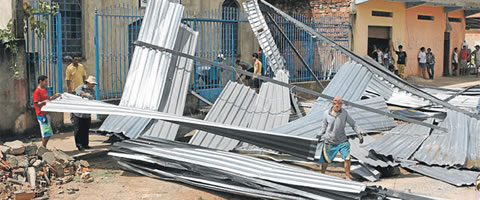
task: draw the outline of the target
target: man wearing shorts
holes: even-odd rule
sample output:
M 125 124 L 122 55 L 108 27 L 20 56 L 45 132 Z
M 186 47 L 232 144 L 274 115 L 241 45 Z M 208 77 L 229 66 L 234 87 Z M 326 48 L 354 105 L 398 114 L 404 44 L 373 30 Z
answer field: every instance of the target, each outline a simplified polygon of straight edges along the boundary
M 42 138 L 42 145 L 46 148 L 48 140 L 53 133 L 51 126 L 51 120 L 48 112 L 41 111 L 41 108 L 49 101 L 54 99 L 59 96 L 61 95 L 58 93 L 51 97 L 48 97 L 48 94 L 46 88 L 48 85 L 48 80 L 47 76 L 41 75 L 38 78 L 38 86 L 34 92 L 33 95 L 33 102 L 36 113 L 37 121 L 39 122 Z
M 324 143 L 320 160 L 320 163 L 322 163 L 321 169 L 321 173 L 325 173 L 328 163 L 331 163 L 339 151 L 344 160 L 345 160 L 344 164 L 346 179 L 352 180 L 350 172 L 351 163 L 350 148 L 350 144 L 346 135 L 345 132 L 346 123 L 349 123 L 350 125 L 358 135 L 361 144 L 363 141 L 363 136 L 362 138 L 363 131 L 357 126 L 355 122 L 351 117 L 346 110 L 342 109 L 343 101 L 341 97 L 334 97 L 332 104 L 332 108 L 325 111 L 321 126 L 320 131 L 317 137 L 319 141 Z

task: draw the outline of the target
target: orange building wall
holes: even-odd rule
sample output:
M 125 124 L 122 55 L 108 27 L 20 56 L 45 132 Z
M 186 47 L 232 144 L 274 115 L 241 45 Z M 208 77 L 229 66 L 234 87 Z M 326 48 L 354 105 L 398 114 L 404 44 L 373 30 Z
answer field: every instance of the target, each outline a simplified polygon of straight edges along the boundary
M 406 9 L 406 27 L 405 31 L 406 39 L 406 50 L 408 55 L 407 63 L 407 67 L 405 71 L 405 76 L 414 75 L 421 75 L 418 65 L 418 56 L 419 50 L 422 46 L 426 48 L 431 48 L 436 57 L 435 72 L 435 77 L 443 76 L 443 64 L 444 34 L 446 27 L 446 13 L 443 12 L 443 7 L 422 5 L 412 8 Z M 449 13 L 449 17 L 455 17 L 462 18 L 462 23 L 450 23 L 453 29 L 450 34 L 451 45 L 450 43 L 452 51 L 455 46 L 461 45 L 464 40 L 465 34 L 464 26 L 465 28 L 465 23 L 463 19 L 463 11 L 456 11 Z M 424 20 L 418 20 L 417 15 L 425 15 L 434 16 L 434 21 Z

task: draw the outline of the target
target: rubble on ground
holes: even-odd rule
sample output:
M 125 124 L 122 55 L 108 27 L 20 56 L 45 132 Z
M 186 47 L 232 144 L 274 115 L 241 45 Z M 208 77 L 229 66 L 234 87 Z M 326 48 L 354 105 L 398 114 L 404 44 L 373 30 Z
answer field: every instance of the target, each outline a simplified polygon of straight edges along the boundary
M 19 199 L 48 198 L 47 192 L 51 186 L 59 186 L 73 181 L 75 177 L 80 177 L 81 182 L 90 183 L 94 181 L 89 172 L 89 165 L 87 161 L 81 160 L 76 160 L 62 151 L 57 149 L 47 149 L 42 146 L 38 146 L 33 143 L 25 143 L 17 140 L 12 142 L 7 142 L 0 146 L 0 199 Z M 79 189 L 67 191 L 73 193 Z

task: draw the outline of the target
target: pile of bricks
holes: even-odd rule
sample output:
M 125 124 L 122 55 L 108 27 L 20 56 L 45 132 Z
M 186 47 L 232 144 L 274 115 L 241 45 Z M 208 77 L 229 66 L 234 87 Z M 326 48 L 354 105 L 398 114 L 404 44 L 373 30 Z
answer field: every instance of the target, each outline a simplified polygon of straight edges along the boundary
M 0 199 L 31 199 L 35 198 L 44 199 L 48 198 L 47 191 L 50 186 L 65 184 L 73 180 L 75 176 L 79 176 L 83 182 L 93 182 L 93 178 L 89 175 L 88 162 L 81 160 L 76 161 L 70 156 L 60 150 L 54 149 L 50 150 L 32 143 L 24 143 L 20 141 L 14 141 L 0 145 Z

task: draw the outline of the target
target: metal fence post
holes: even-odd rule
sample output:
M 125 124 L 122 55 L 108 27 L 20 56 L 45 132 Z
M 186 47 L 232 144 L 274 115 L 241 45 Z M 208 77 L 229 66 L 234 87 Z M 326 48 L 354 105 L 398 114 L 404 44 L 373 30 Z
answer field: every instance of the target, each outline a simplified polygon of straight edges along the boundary
M 56 14 L 56 25 L 57 39 L 56 43 L 57 57 L 57 92 L 59 93 L 63 93 L 63 68 L 62 49 L 62 40 L 61 15 L 58 11 Z
M 198 86 L 199 82 L 198 77 L 198 64 L 195 60 L 194 62 L 193 73 L 194 80 L 193 89 L 194 91 L 198 91 Z M 193 30 L 196 31 L 197 31 L 197 20 L 196 18 L 192 21 L 194 22 L 193 26 Z M 195 53 L 198 57 L 198 44 L 196 47 L 197 51 L 195 51 Z
M 98 34 L 98 16 L 97 9 L 95 9 L 94 22 L 94 37 L 95 55 L 95 74 L 97 82 L 99 79 L 99 59 Z M 96 99 L 98 100 L 100 99 L 99 86 L 97 83 L 95 92 L 96 94 Z

